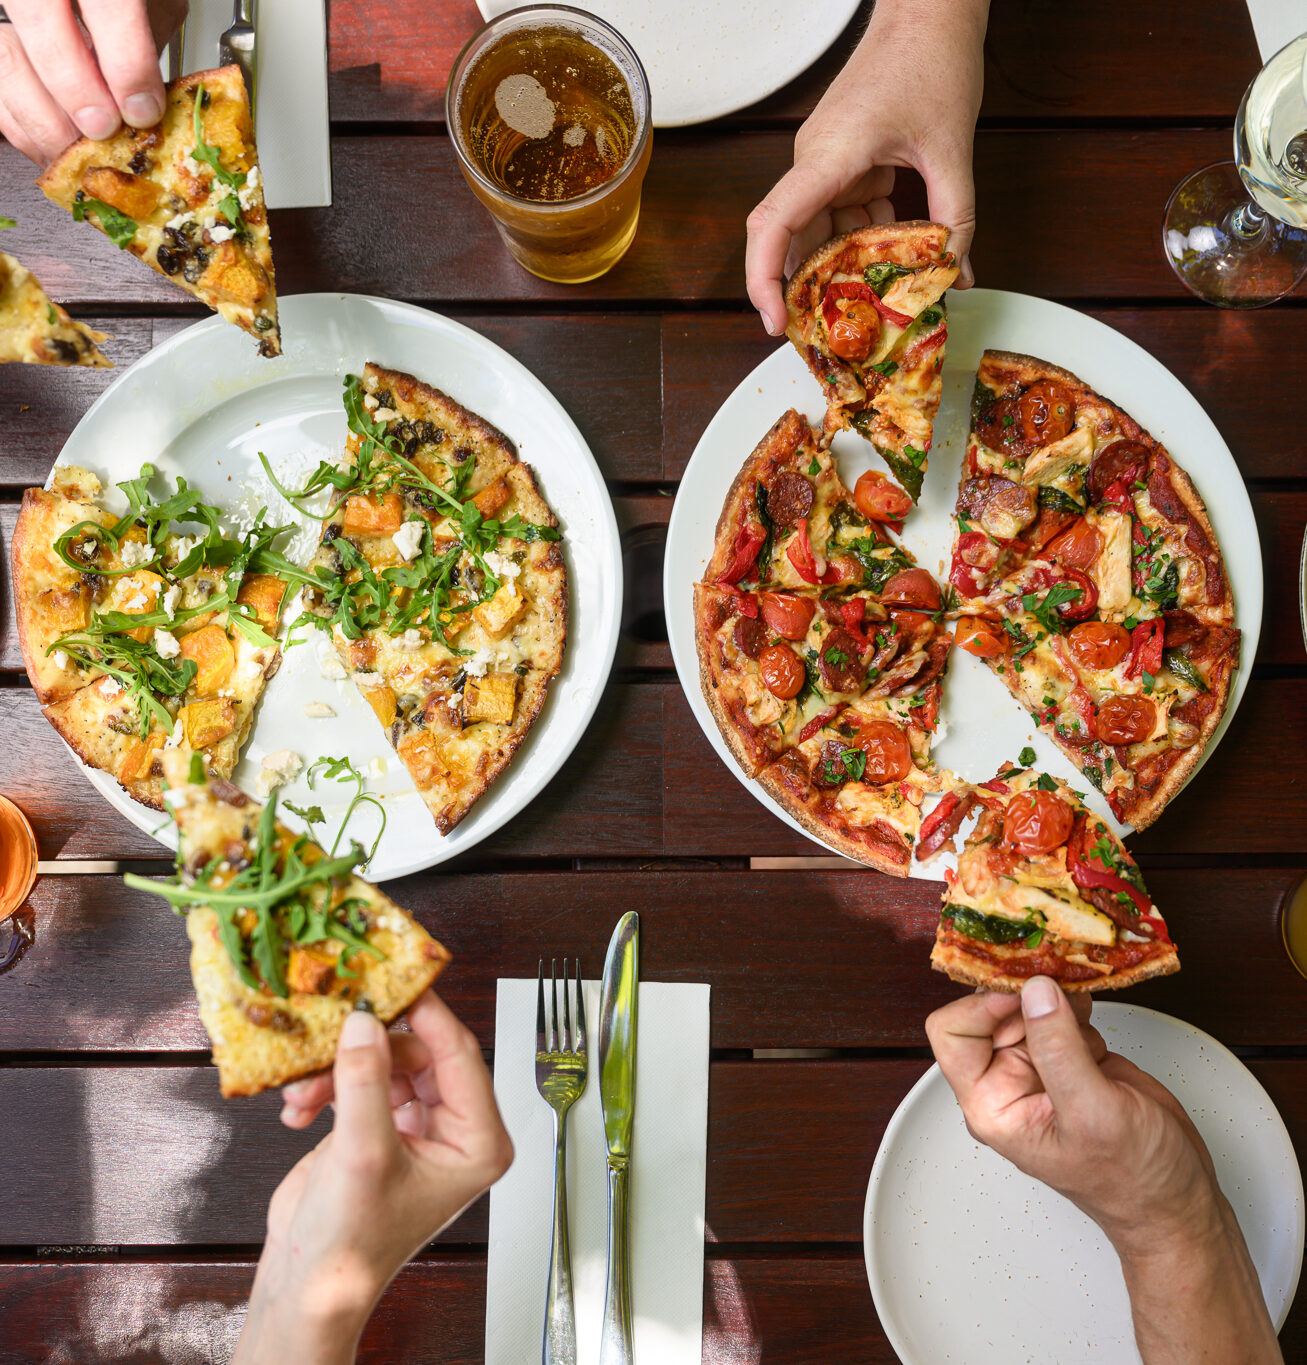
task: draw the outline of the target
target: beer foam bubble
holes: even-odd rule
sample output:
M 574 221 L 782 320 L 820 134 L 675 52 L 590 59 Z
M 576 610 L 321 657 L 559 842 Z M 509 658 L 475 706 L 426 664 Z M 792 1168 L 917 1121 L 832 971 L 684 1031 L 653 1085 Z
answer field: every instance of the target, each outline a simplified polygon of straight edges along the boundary
M 536 139 L 548 136 L 554 127 L 556 107 L 539 81 L 527 74 L 516 74 L 507 77 L 500 82 L 495 91 L 495 103 L 498 114 L 509 128 L 527 138 Z

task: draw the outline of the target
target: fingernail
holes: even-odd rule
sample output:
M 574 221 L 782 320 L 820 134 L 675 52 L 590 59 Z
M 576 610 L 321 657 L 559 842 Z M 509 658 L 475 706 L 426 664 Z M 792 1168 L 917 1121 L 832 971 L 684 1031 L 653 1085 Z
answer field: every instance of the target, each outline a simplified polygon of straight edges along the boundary
M 778 335 L 783 331 L 783 327 L 779 325 L 768 314 L 764 313 L 760 315 L 763 321 L 764 327 L 768 334 L 774 336 Z
M 341 1050 L 376 1046 L 382 1031 L 381 1023 L 370 1012 L 363 1010 L 353 1010 L 347 1017 L 342 1028 L 339 1045 Z
M 1047 977 L 1034 977 L 1027 982 L 1023 989 L 1021 999 L 1023 1015 L 1028 1019 L 1040 1018 L 1052 1013 L 1058 1008 L 1059 988 Z
M 974 284 L 975 279 L 969 255 L 963 258 L 960 269 L 961 282 L 968 287 Z
M 157 96 L 144 93 L 138 93 L 127 97 L 123 104 L 123 112 L 127 122 L 137 128 L 148 128 L 159 122 L 163 115 L 164 110 Z
M 93 140 L 105 140 L 112 136 L 117 129 L 119 121 L 116 113 L 102 107 L 88 106 L 77 111 L 74 116 L 74 121 L 83 134 Z

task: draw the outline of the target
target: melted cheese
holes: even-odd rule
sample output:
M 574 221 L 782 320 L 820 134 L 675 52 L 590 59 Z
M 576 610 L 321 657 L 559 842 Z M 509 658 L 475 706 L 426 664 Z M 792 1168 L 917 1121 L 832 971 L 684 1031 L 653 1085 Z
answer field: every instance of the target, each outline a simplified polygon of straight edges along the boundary
M 1132 575 L 1132 518 L 1114 508 L 1088 512 L 1086 520 L 1096 527 L 1103 539 L 1103 547 L 1088 572 L 1099 592 L 1098 613 L 1102 618 L 1121 617 L 1127 612 L 1133 596 Z
M 1093 453 L 1092 435 L 1085 427 L 1077 426 L 1063 438 L 1037 449 L 1028 457 L 1021 475 L 1022 481 L 1029 486 L 1052 484 L 1063 478 L 1072 469 L 1080 469 L 1088 465 Z M 1079 488 L 1079 477 L 1075 481 Z

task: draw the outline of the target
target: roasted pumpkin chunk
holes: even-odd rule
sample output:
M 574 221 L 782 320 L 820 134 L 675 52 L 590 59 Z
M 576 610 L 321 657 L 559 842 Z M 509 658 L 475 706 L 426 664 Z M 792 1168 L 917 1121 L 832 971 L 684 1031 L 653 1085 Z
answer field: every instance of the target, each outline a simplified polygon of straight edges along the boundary
M 235 664 L 235 652 L 231 641 L 222 627 L 216 624 L 210 624 L 182 637 L 179 642 L 181 656 L 196 663 L 197 671 L 191 686 L 196 695 L 203 697 L 213 696 L 230 680 Z
M 233 732 L 236 724 L 236 705 L 231 698 L 213 697 L 190 703 L 182 708 L 179 714 L 187 742 L 192 749 L 199 750 L 207 748 Z

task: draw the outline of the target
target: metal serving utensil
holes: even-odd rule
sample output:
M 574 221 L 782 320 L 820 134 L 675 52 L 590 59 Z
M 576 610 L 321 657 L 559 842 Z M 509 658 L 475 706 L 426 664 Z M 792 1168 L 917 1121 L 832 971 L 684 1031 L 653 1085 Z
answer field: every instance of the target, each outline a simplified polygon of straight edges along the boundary
M 234 0 L 234 21 L 219 38 L 219 65 L 236 64 L 242 69 L 253 119 L 255 109 L 257 62 L 255 20 L 256 0 Z

